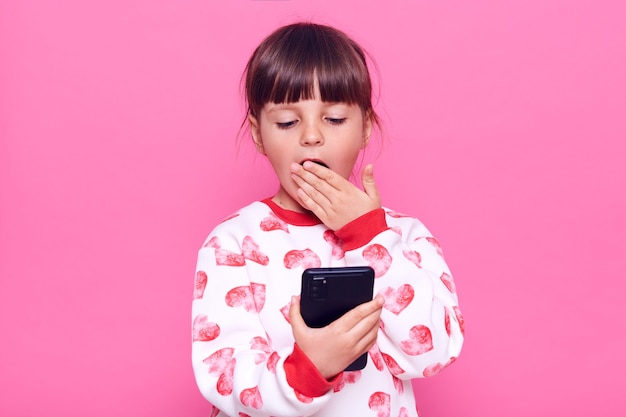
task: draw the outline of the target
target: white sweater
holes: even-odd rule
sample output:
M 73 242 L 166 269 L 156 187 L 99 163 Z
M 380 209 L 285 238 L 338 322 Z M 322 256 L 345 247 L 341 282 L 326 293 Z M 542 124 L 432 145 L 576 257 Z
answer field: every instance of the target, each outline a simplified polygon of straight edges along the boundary
M 455 286 L 438 243 L 419 220 L 384 209 L 374 210 L 334 233 L 314 216 L 283 210 L 268 199 L 250 204 L 225 220 L 215 228 L 199 251 L 192 308 L 193 329 L 192 360 L 197 384 L 201 392 L 214 406 L 211 416 L 359 416 L 393 417 L 418 416 L 410 379 L 432 376 L 453 362 L 459 354 L 463 341 L 463 319 L 459 309 Z M 295 343 L 287 315 L 292 295 L 300 295 L 302 270 L 309 267 L 357 266 L 370 265 L 376 273 L 374 292 L 382 294 L 385 300 L 377 343 L 369 352 L 367 366 L 361 371 L 343 372 L 331 381 L 326 381 Z

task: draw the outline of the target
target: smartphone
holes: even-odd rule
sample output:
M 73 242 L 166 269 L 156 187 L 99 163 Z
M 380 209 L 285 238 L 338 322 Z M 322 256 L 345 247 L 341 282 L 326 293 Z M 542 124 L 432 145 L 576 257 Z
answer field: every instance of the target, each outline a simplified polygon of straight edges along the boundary
M 300 304 L 302 317 L 308 326 L 314 328 L 324 327 L 340 317 L 348 311 L 361 304 L 373 299 L 374 271 L 370 266 L 354 267 L 308 268 L 302 273 L 301 299 Z M 363 369 L 368 361 L 366 352 L 346 368 L 346 372 Z

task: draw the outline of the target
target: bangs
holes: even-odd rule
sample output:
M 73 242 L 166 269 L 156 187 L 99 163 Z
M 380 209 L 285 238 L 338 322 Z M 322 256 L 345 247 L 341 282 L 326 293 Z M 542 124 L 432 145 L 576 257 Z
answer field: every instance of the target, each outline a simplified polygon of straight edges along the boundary
M 345 35 L 337 36 L 337 32 L 321 25 L 294 25 L 283 32 L 272 34 L 257 50 L 248 64 L 246 82 L 247 98 L 251 114 L 255 116 L 266 103 L 292 103 L 300 100 L 315 99 L 318 87 L 321 100 L 325 102 L 342 102 L 359 105 L 363 111 L 371 111 L 371 83 L 364 53 L 361 48 Z

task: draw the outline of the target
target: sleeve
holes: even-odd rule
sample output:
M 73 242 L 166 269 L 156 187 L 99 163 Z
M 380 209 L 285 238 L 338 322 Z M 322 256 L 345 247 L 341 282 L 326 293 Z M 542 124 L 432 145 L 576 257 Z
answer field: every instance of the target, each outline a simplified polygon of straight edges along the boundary
M 459 308 L 455 285 L 438 242 L 418 219 L 382 210 L 369 213 L 340 229 L 337 234 L 344 242 L 346 262 L 352 265 L 370 265 L 375 271 L 375 293 L 383 295 L 385 302 L 381 316 L 381 324 L 376 347 L 369 352 L 379 367 L 384 363 L 392 374 L 401 380 L 435 375 L 453 362 L 460 353 L 464 338 L 464 322 Z M 387 218 L 391 226 L 387 226 Z
M 316 369 L 303 354 L 299 355 L 296 345 L 276 350 L 267 336 L 259 315 L 265 304 L 265 285 L 256 281 L 251 277 L 237 239 L 215 234 L 209 237 L 199 252 L 196 270 L 194 297 L 192 304 L 192 362 L 197 385 L 204 397 L 216 407 L 228 415 L 269 416 L 273 415 L 304 416 L 313 414 L 326 403 L 332 391 L 332 383 L 325 385 L 326 380 L 310 385 L 308 390 L 301 388 L 307 395 L 294 389 L 288 382 L 300 387 L 303 381 L 293 377 L 289 379 L 290 370 L 313 376 Z

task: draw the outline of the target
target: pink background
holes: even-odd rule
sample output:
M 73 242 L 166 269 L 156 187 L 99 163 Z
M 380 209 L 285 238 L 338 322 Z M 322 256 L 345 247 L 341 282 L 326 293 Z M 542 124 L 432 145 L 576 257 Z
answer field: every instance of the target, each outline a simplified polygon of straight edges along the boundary
M 523 416 L 532 415 L 615 416 L 626 410 L 626 338 L 624 334 L 626 206 L 626 9 L 625 2 L 584 0 L 367 2 L 359 1 L 269 1 L 22 0 L 0 2 L 0 416 L 207 416 L 209 407 L 196 388 L 190 364 L 190 306 L 197 249 L 216 222 L 249 201 L 269 196 L 277 187 L 270 168 L 244 137 L 238 147 L 237 135 L 243 112 L 238 78 L 253 47 L 275 27 L 302 17 L 339 26 L 357 39 L 376 57 L 383 88 L 378 107 L 388 132 L 379 158 L 371 152 L 385 205 L 420 217 L 441 241 L 456 280 L 466 321 L 466 344 L 457 364 L 434 378 L 414 382 L 423 417 Z

